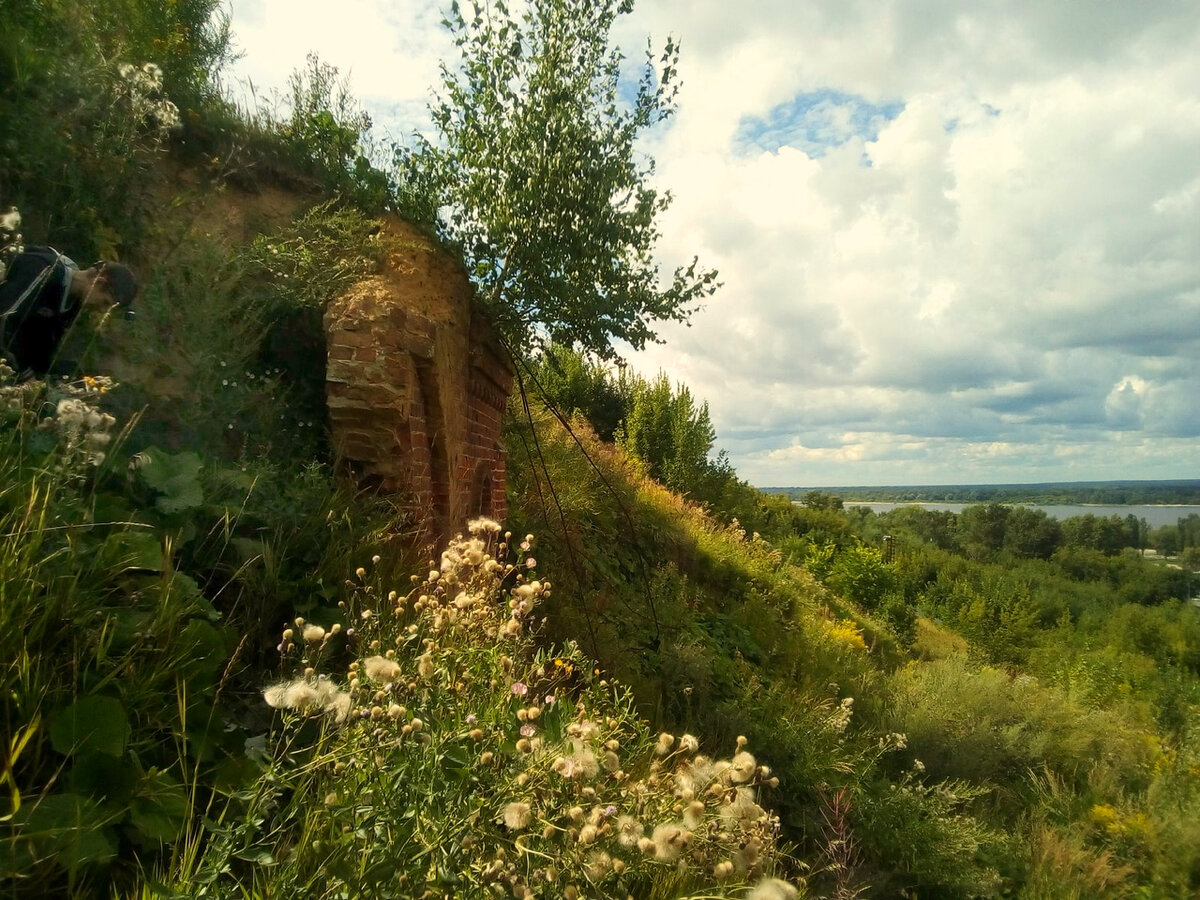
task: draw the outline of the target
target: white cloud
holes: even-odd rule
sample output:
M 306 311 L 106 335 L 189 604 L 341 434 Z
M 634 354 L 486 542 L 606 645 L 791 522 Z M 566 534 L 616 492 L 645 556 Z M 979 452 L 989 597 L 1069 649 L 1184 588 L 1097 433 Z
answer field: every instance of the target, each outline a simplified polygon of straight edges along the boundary
M 951 1 L 755 0 L 644 0 L 617 35 L 633 57 L 648 33 L 683 38 L 681 109 L 669 128 L 646 142 L 658 161 L 658 179 L 677 199 L 663 223 L 662 260 L 668 268 L 695 255 L 720 270 L 724 288 L 690 325 L 662 329 L 668 344 L 651 348 L 634 360 L 644 370 L 666 369 L 710 402 L 719 437 L 741 473 L 758 484 L 880 483 L 1166 477 L 1190 474 L 1200 422 L 1194 398 L 1200 363 L 1200 13 L 1192 0 L 1087 5 L 1030 0 L 965 6 Z M 236 0 L 234 25 L 248 52 L 244 72 L 287 72 L 310 48 L 351 74 L 368 106 L 414 123 L 437 76 L 436 59 L 449 52 L 434 6 L 346 0 L 334 15 L 310 1 Z M 759 148 L 746 143 L 750 133 L 766 136 Z

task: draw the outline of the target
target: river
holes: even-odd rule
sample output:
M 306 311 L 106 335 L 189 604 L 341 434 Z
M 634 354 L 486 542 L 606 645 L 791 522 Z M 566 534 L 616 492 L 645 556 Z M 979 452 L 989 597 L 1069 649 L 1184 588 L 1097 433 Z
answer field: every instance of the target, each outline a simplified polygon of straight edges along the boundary
M 1121 506 L 1012 504 L 1027 506 L 1032 509 L 1040 510 L 1059 520 L 1089 514 L 1101 517 L 1116 515 L 1122 518 L 1132 515 L 1145 520 L 1150 527 L 1157 528 L 1167 525 L 1175 525 L 1180 518 L 1184 518 L 1191 514 L 1200 514 L 1200 505 L 1125 505 Z M 981 505 L 977 503 L 942 503 L 926 502 L 892 503 L 846 501 L 845 507 L 864 506 L 879 514 L 907 506 L 918 506 L 931 511 L 947 511 L 960 514 L 967 506 Z

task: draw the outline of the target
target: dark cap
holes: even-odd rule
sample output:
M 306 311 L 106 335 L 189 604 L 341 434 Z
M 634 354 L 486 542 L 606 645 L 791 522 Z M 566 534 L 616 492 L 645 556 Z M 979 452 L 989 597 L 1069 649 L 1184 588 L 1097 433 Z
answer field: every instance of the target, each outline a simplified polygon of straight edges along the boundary
M 101 267 L 108 289 L 119 306 L 127 306 L 135 299 L 138 289 L 138 283 L 131 270 L 121 263 L 101 261 L 96 264 Z

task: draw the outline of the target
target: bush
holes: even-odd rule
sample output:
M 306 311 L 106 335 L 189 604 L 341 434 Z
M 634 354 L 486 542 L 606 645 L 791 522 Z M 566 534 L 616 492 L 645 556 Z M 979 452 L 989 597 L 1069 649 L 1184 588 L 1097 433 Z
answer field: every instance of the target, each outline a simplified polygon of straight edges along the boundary
M 530 632 L 536 604 L 552 589 L 526 551 L 512 560 L 494 522 L 472 522 L 472 536 L 451 543 L 439 566 L 401 595 L 360 566 L 340 607 L 343 622 L 326 628 L 299 618 L 281 634 L 284 679 L 266 688 L 265 701 L 282 712 L 275 762 L 268 764 L 246 808 L 184 874 L 195 897 L 243 896 L 246 891 L 282 896 L 373 896 L 394 891 L 482 895 L 489 884 L 521 897 L 650 896 L 669 887 L 670 896 L 724 896 L 770 873 L 775 861 L 774 821 L 756 802 L 767 775 L 739 739 L 728 761 L 702 756 L 695 736 L 652 735 L 635 716 L 628 693 L 614 688 L 572 644 L 557 652 L 537 650 Z M 271 861 L 271 868 L 249 869 L 239 859 Z

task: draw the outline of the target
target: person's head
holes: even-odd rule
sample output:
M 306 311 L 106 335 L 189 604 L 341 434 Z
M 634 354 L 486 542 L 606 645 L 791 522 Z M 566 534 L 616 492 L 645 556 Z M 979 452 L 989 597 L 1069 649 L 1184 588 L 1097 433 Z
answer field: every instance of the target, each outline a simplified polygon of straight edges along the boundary
M 79 270 L 75 275 L 72 282 L 72 292 L 79 296 L 84 306 L 105 310 L 114 306 L 127 307 L 136 297 L 138 285 L 135 277 L 129 268 L 119 263 L 100 260 L 86 269 Z

